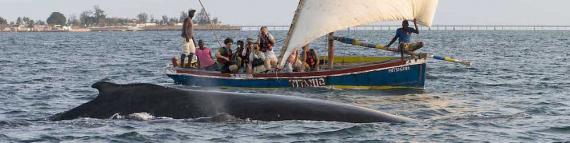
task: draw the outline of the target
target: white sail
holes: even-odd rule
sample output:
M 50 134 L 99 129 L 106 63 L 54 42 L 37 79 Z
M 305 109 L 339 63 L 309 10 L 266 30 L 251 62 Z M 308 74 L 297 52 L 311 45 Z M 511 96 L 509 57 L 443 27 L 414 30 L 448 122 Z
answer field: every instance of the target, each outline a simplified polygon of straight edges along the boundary
M 280 56 L 279 67 L 283 67 L 287 58 L 294 49 L 298 49 L 316 39 L 331 32 L 355 26 L 377 22 L 385 21 L 408 20 L 417 19 L 418 23 L 427 26 L 431 26 L 438 2 L 438 0 L 300 0 L 299 5 L 294 18 L 287 38 Z

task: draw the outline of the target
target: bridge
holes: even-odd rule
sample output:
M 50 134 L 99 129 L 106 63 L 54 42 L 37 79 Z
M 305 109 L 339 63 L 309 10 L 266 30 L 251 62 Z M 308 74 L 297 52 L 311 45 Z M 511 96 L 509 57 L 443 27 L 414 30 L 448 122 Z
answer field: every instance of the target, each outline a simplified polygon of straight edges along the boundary
M 490 31 L 570 31 L 570 25 L 435 25 L 431 27 L 425 27 L 421 26 L 419 30 L 438 31 L 483 31 L 481 30 Z M 345 29 L 349 31 L 368 30 L 395 30 L 401 27 L 401 25 L 364 25 L 349 28 Z M 261 25 L 240 25 L 242 26 L 235 26 L 240 28 L 243 31 L 256 31 L 260 29 Z M 286 30 L 290 29 L 288 25 L 267 25 L 268 29 L 274 31 Z

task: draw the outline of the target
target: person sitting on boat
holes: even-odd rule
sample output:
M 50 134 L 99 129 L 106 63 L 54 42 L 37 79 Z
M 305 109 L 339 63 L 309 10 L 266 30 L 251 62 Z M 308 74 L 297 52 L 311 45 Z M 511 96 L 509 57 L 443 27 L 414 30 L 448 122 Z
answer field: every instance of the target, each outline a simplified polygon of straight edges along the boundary
M 219 69 L 220 69 L 222 73 L 233 73 L 237 72 L 238 68 L 235 61 L 233 60 L 232 56 L 233 54 L 231 49 L 233 44 L 233 40 L 230 38 L 228 38 L 224 40 L 225 47 L 223 47 L 219 48 L 217 54 L 216 52 L 216 56 L 218 63 Z
M 394 37 L 386 47 L 389 48 L 398 38 L 399 42 L 399 44 L 398 51 L 401 53 L 402 61 L 404 57 L 404 53 L 410 54 L 414 54 L 412 52 L 423 47 L 423 42 L 411 43 L 412 33 L 419 34 L 418 26 L 417 23 L 416 19 L 413 20 L 415 28 L 416 29 L 409 27 L 409 22 L 405 19 L 402 23 L 402 28 L 400 28 L 396 30 L 396 34 Z
M 266 59 L 266 57 L 264 53 L 262 52 L 260 47 L 258 43 L 255 43 L 251 46 L 253 46 L 253 49 L 249 55 L 249 60 L 247 73 L 249 74 L 260 73 L 265 73 L 269 71 L 269 69 L 271 69 L 270 61 Z
M 304 62 L 305 71 L 318 71 L 319 69 L 319 63 L 320 63 L 318 55 L 314 49 L 310 49 L 306 54 Z
M 196 46 L 194 42 L 193 24 L 192 19 L 196 10 L 191 10 L 188 12 L 188 16 L 184 21 L 184 23 L 182 29 L 182 33 L 181 35 L 183 39 L 183 54 L 181 54 L 181 64 L 180 62 L 181 67 L 186 67 L 185 59 L 188 58 L 188 63 L 192 63 L 195 55 Z
M 200 69 L 210 70 L 214 70 L 217 68 L 211 54 L 211 49 L 206 47 L 205 46 L 203 40 L 199 40 L 198 43 L 199 48 L 196 51 L 196 55 L 198 59 Z
M 277 58 L 274 52 L 273 51 L 273 47 L 276 43 L 275 39 L 271 33 L 269 32 L 268 27 L 264 26 L 262 26 L 260 30 L 260 34 L 259 34 L 257 43 L 259 43 L 262 51 L 270 62 L 272 66 L 273 66 L 277 65 Z
M 319 59 L 318 55 L 315 51 L 314 49 L 309 48 L 309 46 L 307 45 L 303 47 L 303 52 L 299 55 L 301 55 L 300 61 L 301 60 L 303 64 L 303 71 L 318 71 L 319 69 Z
M 241 62 L 239 62 L 243 65 L 241 67 L 244 69 L 247 74 L 249 70 L 247 70 L 251 67 L 249 67 L 250 57 L 251 52 L 254 50 L 254 42 L 252 38 L 247 38 L 245 47 L 242 51 L 238 52 L 239 54 L 239 59 L 241 59 Z
M 243 58 L 241 57 L 241 53 L 243 52 L 245 48 L 245 44 L 244 41 L 240 40 L 239 40 L 237 42 L 237 47 L 235 52 L 232 56 L 233 60 L 236 61 L 236 66 L 237 64 L 238 68 L 240 71 L 245 68 L 244 64 L 243 63 Z
M 291 54 L 288 58 L 286 63 L 284 67 L 284 71 L 288 73 L 297 72 L 303 72 L 302 69 L 303 69 L 303 65 L 301 61 L 298 57 L 298 50 L 293 50 Z

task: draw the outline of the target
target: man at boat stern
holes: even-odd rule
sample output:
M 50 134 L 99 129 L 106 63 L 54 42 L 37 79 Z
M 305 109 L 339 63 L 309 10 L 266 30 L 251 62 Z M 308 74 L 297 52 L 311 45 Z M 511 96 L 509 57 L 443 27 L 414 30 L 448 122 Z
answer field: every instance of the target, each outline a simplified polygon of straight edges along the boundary
M 188 16 L 184 21 L 182 29 L 182 33 L 181 35 L 183 39 L 183 47 L 182 49 L 183 53 L 181 56 L 181 67 L 186 67 L 185 59 L 188 58 L 188 64 L 190 64 L 194 61 L 191 60 L 194 59 L 196 48 L 194 41 L 193 24 L 192 20 L 196 11 L 197 10 L 189 10 L 188 15 Z
M 395 51 L 399 51 L 401 54 L 402 61 L 404 57 L 404 53 L 414 55 L 412 52 L 419 49 L 423 46 L 423 42 L 419 42 L 413 43 L 411 42 L 412 34 L 412 33 L 419 34 L 418 26 L 416 20 L 416 19 L 413 20 L 414 24 L 414 28 L 409 27 L 409 22 L 406 20 L 402 21 L 402 28 L 400 28 L 396 30 L 396 34 L 392 39 L 388 45 L 386 45 L 386 48 L 388 48 L 397 40 L 399 40 L 399 45 L 397 50 L 392 50 Z

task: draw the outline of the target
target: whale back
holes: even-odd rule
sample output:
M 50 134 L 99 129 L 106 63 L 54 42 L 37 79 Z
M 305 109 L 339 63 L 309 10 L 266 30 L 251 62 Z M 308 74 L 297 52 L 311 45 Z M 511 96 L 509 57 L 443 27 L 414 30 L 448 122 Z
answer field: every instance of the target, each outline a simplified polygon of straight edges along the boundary
M 206 117 L 216 114 L 209 110 L 213 108 L 204 104 L 202 104 L 213 99 L 201 98 L 201 96 L 193 96 L 187 91 L 150 84 L 141 83 L 124 85 L 107 82 L 97 82 L 91 86 L 99 91 L 98 96 L 93 100 L 71 110 L 52 117 L 53 120 L 67 120 L 81 117 L 100 118 L 108 118 L 117 113 L 124 115 L 135 113 L 146 112 L 158 117 L 170 117 L 180 119 L 187 118 Z M 180 114 L 181 111 L 187 112 L 183 114 Z
M 247 119 L 267 121 L 296 120 L 330 121 L 353 122 L 359 123 L 372 122 L 403 122 L 410 121 L 410 119 L 393 115 L 378 111 L 352 105 L 314 99 L 290 96 L 272 95 L 246 94 L 218 92 L 187 90 L 173 88 L 150 84 L 128 84 L 124 85 L 107 82 L 99 82 L 92 85 L 92 87 L 98 89 L 99 95 L 93 100 L 66 112 L 53 116 L 51 120 L 68 120 L 83 117 L 97 118 L 104 119 L 109 118 L 115 114 L 127 115 L 137 113 L 145 112 L 157 117 L 170 117 L 176 119 L 183 119 L 205 117 L 210 117 L 221 114 L 228 114 L 243 119 Z

